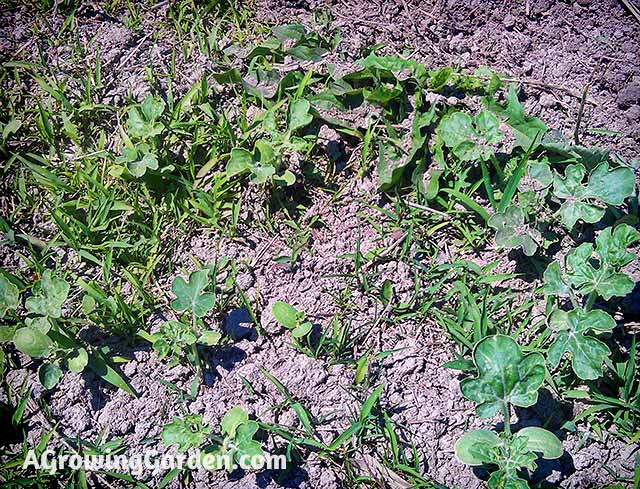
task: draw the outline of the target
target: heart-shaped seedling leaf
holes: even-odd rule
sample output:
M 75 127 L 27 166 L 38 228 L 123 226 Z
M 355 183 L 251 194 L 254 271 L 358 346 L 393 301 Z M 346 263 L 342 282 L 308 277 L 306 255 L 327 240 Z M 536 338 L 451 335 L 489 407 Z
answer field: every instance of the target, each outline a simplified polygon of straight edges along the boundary
M 88 363 L 88 355 L 85 349 L 80 347 L 73 349 L 69 355 L 67 355 L 66 359 L 69 370 L 75 373 L 80 373 L 84 370 Z
M 47 362 L 41 365 L 38 370 L 38 375 L 40 382 L 47 390 L 51 389 L 56 386 L 62 377 L 63 373 L 62 371 L 56 364 Z
M 211 432 L 211 428 L 203 424 L 202 415 L 186 415 L 184 418 L 174 417 L 171 422 L 165 425 L 162 430 L 161 435 L 164 444 L 168 446 L 177 445 L 178 451 L 183 452 L 192 448 L 196 448 L 201 446 Z
M 303 314 L 292 306 L 282 301 L 276 301 L 272 307 L 272 312 L 275 319 L 282 325 L 288 329 L 292 329 L 296 328 L 299 322 L 300 315 Z
M 603 311 L 597 310 L 586 311 L 582 309 L 574 309 L 568 312 L 556 309 L 551 315 L 549 321 L 550 327 L 556 331 L 555 339 L 548 351 L 548 359 L 551 367 L 557 367 L 566 351 L 571 354 L 571 364 L 574 371 L 579 378 L 585 380 L 594 380 L 602 376 L 602 365 L 604 361 L 612 352 L 604 342 L 586 334 L 590 331 L 599 332 L 611 332 L 615 327 L 615 321 L 610 315 Z
M 15 310 L 19 304 L 19 290 L 17 286 L 7 279 L 4 275 L 0 274 L 0 318 L 3 318 L 8 310 Z
M 543 356 L 538 353 L 523 355 L 517 342 L 507 335 L 494 335 L 481 340 L 474 349 L 473 359 L 478 371 L 478 377 L 464 380 L 460 384 L 463 395 L 478 404 L 476 411 L 480 417 L 487 418 L 492 416 L 509 404 L 524 407 L 529 407 L 537 402 L 538 390 L 544 381 L 545 373 L 545 362 Z
M 161 116 L 164 110 L 165 106 L 164 102 L 160 98 L 149 95 L 145 99 L 139 106 L 131 107 L 128 112 L 129 119 L 127 123 L 128 131 L 128 135 L 133 138 L 144 140 L 148 139 L 161 133 L 163 129 L 163 125 L 157 121 Z
M 306 126 L 312 122 L 313 116 L 309 113 L 310 109 L 310 104 L 309 100 L 299 99 L 291 102 L 289 106 L 288 129 L 293 132 Z
M 526 256 L 532 256 L 536 251 L 538 244 L 542 242 L 542 236 L 540 232 L 525 223 L 525 213 L 520 207 L 513 205 L 507 208 L 504 212 L 499 212 L 491 216 L 487 224 L 496 230 L 495 240 L 498 247 L 508 249 L 521 248 Z
M 498 143 L 503 139 L 503 135 L 499 130 L 499 120 L 490 112 L 484 111 L 477 114 L 473 119 L 464 112 L 453 112 L 446 115 L 442 118 L 436 130 L 448 148 L 462 161 L 488 160 L 494 153 L 492 146 Z
M 608 162 L 601 162 L 590 174 L 586 185 L 582 184 L 586 173 L 585 167 L 581 164 L 570 165 L 566 168 L 564 177 L 555 174 L 553 188 L 553 195 L 563 201 L 558 212 L 562 222 L 570 231 L 578 220 L 590 223 L 598 222 L 604 215 L 605 211 L 604 204 L 613 205 L 621 205 L 633 192 L 635 184 L 635 177 L 632 169 L 621 167 L 610 171 Z
M 176 277 L 172 284 L 172 291 L 176 297 L 172 302 L 172 306 L 176 311 L 181 312 L 187 310 L 191 310 L 196 317 L 202 317 L 215 306 L 215 296 L 210 293 L 203 292 L 209 284 L 209 272 L 206 270 L 200 270 L 191 273 L 187 282 L 181 277 Z
M 474 466 L 479 466 L 491 463 L 495 460 L 495 451 L 502 443 L 497 434 L 490 430 L 482 429 L 465 433 L 462 437 L 458 439 L 454 446 L 454 451 L 456 456 L 459 461 L 467 465 Z
M 242 408 L 237 406 L 228 411 L 223 417 L 221 423 L 221 429 L 223 434 L 232 438 L 236 438 L 236 431 L 239 426 L 243 424 L 248 422 L 249 418 L 247 412 Z
M 221 332 L 213 331 L 204 331 L 198 340 L 197 339 L 198 343 L 207 346 L 215 346 L 219 344 L 222 338 Z
M 526 449 L 532 452 L 539 453 L 545 459 L 556 459 L 561 457 L 564 452 L 561 441 L 552 433 L 545 429 L 538 427 L 525 427 L 517 432 L 514 436 L 518 438 L 526 438 Z
M 25 305 L 29 313 L 50 317 L 55 319 L 60 318 L 62 306 L 68 296 L 70 285 L 63 279 L 56 278 L 50 270 L 45 270 L 39 283 L 39 291 L 33 296 L 26 299 Z

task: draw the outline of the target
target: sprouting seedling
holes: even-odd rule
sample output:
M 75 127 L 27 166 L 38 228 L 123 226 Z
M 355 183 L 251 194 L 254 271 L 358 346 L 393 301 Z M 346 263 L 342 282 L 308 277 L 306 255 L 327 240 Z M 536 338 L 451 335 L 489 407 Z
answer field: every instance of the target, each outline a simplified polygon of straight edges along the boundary
M 272 307 L 272 312 L 275 318 L 281 325 L 290 330 L 292 335 L 296 340 L 307 336 L 312 331 L 312 323 L 306 320 L 306 316 L 304 312 L 296 309 L 292 306 L 282 301 L 276 301 Z
M 159 120 L 164 111 L 165 105 L 160 98 L 150 95 L 139 105 L 131 107 L 128 111 L 127 132 L 125 140 L 126 145 L 122 150 L 122 154 L 116 159 L 116 163 L 124 164 L 131 175 L 138 178 L 144 176 L 147 169 L 158 170 L 157 142 L 156 138 L 164 131 L 164 126 Z
M 12 341 L 17 350 L 30 357 L 44 360 L 38 370 L 38 376 L 41 383 L 48 390 L 56 386 L 63 376 L 63 368 L 75 373 L 81 373 L 90 363 L 91 359 L 86 349 L 61 323 L 62 309 L 70 291 L 70 285 L 63 279 L 55 276 L 51 270 L 45 270 L 41 278 L 33 287 L 34 294 L 25 300 L 25 308 L 28 315 L 22 319 L 16 316 L 17 325 L 3 327 L 2 341 Z M 4 315 L 7 311 L 16 309 L 20 303 L 19 289 L 5 277 L 0 274 L 0 309 Z M 114 370 L 105 375 L 105 379 L 126 390 L 129 388 Z
M 261 126 L 262 130 L 270 135 L 270 141 L 262 137 L 256 141 L 252 152 L 243 148 L 233 148 L 226 168 L 227 175 L 231 177 L 238 175 L 249 174 L 251 182 L 258 184 L 264 184 L 271 181 L 280 186 L 288 186 L 295 183 L 296 177 L 291 171 L 283 167 L 283 156 L 286 151 L 297 152 L 302 151 L 307 145 L 307 141 L 295 135 L 296 132 L 308 125 L 314 120 L 310 111 L 311 107 L 309 101 L 302 99 L 296 99 L 289 103 L 286 129 L 282 132 L 278 131 L 272 110 L 264 115 Z
M 264 455 L 260 442 L 253 439 L 259 427 L 257 422 L 249 419 L 248 413 L 242 407 L 234 407 L 225 414 L 221 422 L 221 426 L 222 438 L 218 444 L 207 447 L 203 450 L 204 457 L 203 462 L 207 460 L 206 455 L 211 455 L 212 465 L 205 465 L 205 468 L 212 470 L 219 470 L 225 467 L 228 471 L 232 471 L 232 464 L 233 460 L 239 463 L 246 463 L 256 456 L 260 457 Z
M 537 401 L 538 391 L 544 380 L 546 369 L 544 359 L 540 353 L 523 354 L 517 342 L 507 335 L 493 335 L 482 340 L 475 346 L 473 360 L 478 372 L 477 377 L 463 380 L 460 385 L 463 395 L 478 404 L 476 411 L 480 417 L 486 418 L 502 412 L 504 419 L 504 432 L 499 435 L 489 430 L 477 430 L 466 433 L 456 442 L 455 451 L 457 458 L 462 462 L 472 466 L 487 465 L 498 466 L 489 479 L 488 488 L 503 488 L 524 489 L 528 487 L 527 482 L 518 475 L 521 469 L 535 470 L 536 453 L 547 459 L 559 458 L 563 452 L 561 443 L 553 433 L 542 428 L 534 427 L 521 429 L 516 434 L 512 433 L 510 423 L 510 406 L 530 407 Z
M 164 425 L 161 434 L 162 441 L 166 446 L 177 445 L 179 452 L 184 452 L 192 448 L 197 448 L 204 444 L 211 432 L 211 428 L 203 423 L 201 415 L 192 414 L 182 417 L 174 417 L 171 422 Z
M 199 319 L 206 315 L 215 305 L 215 295 L 206 291 L 210 283 L 209 268 L 191 272 L 187 281 L 181 277 L 176 277 L 172 284 L 172 291 L 176 297 L 171 303 L 175 311 L 190 313 L 190 321 L 174 320 L 163 323 L 158 332 L 152 335 L 142 333 L 143 337 L 152 343 L 160 358 L 171 357 L 171 364 L 177 363 L 184 354 L 187 358 L 196 368 L 200 373 L 201 365 L 198 349 L 198 344 L 205 346 L 214 346 L 220 343 L 222 336 L 219 332 L 205 329 L 201 325 Z

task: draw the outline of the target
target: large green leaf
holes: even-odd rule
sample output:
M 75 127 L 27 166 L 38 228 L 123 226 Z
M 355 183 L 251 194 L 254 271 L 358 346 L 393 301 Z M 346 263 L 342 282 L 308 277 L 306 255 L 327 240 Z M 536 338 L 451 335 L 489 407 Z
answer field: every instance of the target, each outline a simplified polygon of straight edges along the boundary
M 634 283 L 625 273 L 617 272 L 614 268 L 610 267 L 605 263 L 600 263 L 599 266 L 594 266 L 593 259 L 593 245 L 589 243 L 584 243 L 579 246 L 568 253 L 566 257 L 566 275 L 569 283 L 578 293 L 586 295 L 595 292 L 606 300 L 614 296 L 624 297 L 633 290 Z
M 478 371 L 478 377 L 463 380 L 460 385 L 464 396 L 478 404 L 476 411 L 479 416 L 485 418 L 493 416 L 507 404 L 511 404 L 522 407 L 528 407 L 536 403 L 538 396 L 537 392 L 545 378 L 545 364 L 543 356 L 538 353 L 523 355 L 519 345 L 511 337 L 503 335 L 494 335 L 481 340 L 475 347 L 473 359 Z
M 202 317 L 215 306 L 215 295 L 203 292 L 209 284 L 209 272 L 206 270 L 191 272 L 188 283 L 181 277 L 176 277 L 173 282 L 172 287 L 172 291 L 176 297 L 172 302 L 172 307 L 177 311 L 191 310 L 196 317 Z
M 26 299 L 25 306 L 30 313 L 46 316 L 53 318 L 59 318 L 61 315 L 61 308 L 68 295 L 70 286 L 65 280 L 54 277 L 52 270 L 45 270 L 39 285 L 39 291 L 33 296 Z
M 582 309 L 574 309 L 568 312 L 556 309 L 551 315 L 549 321 L 550 327 L 556 331 L 555 339 L 548 351 L 548 357 L 550 365 L 555 367 L 559 364 L 562 357 L 566 352 L 571 353 L 571 362 L 573 370 L 580 379 L 587 380 L 593 380 L 599 378 L 602 374 L 602 365 L 605 359 L 612 353 L 605 343 L 587 334 L 589 331 L 606 332 L 613 330 L 615 323 L 614 319 L 604 311 L 598 310 L 586 311 Z
M 583 182 L 586 172 L 585 168 L 581 163 L 567 166 L 564 177 L 555 174 L 553 188 L 553 195 L 563 201 L 558 212 L 563 223 L 567 228 L 572 229 L 578 220 L 590 223 L 598 222 L 605 214 L 604 204 L 619 205 L 623 203 L 625 198 L 632 194 L 635 183 L 635 177 L 632 169 L 620 167 L 610 172 L 608 162 L 601 162 L 590 174 L 586 186 Z
M 586 295 L 594 292 L 607 300 L 614 296 L 623 297 L 633 291 L 634 283 L 628 275 L 620 271 L 623 266 L 629 263 L 635 258 L 634 254 L 627 251 L 627 247 L 636 242 L 640 237 L 636 230 L 625 224 L 620 224 L 615 229 L 605 228 L 596 239 L 596 248 L 590 243 L 584 243 L 568 252 L 562 265 L 557 261 L 550 263 L 544 273 L 544 292 L 548 295 L 569 296 L 571 290 L 580 295 Z
M 15 310 L 19 304 L 19 291 L 18 287 L 8 280 L 4 275 L 0 274 L 0 318 L 3 318 L 8 310 Z

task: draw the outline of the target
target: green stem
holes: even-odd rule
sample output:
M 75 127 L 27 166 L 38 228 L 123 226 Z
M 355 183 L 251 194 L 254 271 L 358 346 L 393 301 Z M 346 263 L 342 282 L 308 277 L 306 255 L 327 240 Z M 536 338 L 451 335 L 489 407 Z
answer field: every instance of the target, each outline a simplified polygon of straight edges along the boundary
M 202 369 L 200 360 L 197 348 L 197 341 L 191 345 L 192 353 L 194 357 L 196 364 L 196 369 L 199 376 L 202 374 Z M 192 312 L 192 330 L 198 339 L 198 332 L 195 313 Z
M 509 403 L 505 402 L 502 409 L 503 410 L 504 422 L 504 431 L 507 435 L 511 435 L 510 420 L 510 412 Z
M 587 298 L 585 305 L 585 309 L 588 311 L 591 310 L 594 304 L 597 297 L 597 293 L 595 291 L 591 292 Z

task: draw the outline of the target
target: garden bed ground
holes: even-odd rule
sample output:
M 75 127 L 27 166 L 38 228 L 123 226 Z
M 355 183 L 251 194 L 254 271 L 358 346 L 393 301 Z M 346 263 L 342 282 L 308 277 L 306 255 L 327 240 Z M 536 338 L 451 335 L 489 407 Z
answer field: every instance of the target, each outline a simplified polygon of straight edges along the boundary
M 421 455 L 423 476 L 448 486 L 469 489 L 485 486 L 481 474 L 455 460 L 452 446 L 468 427 L 492 427 L 494 422 L 473 417 L 474 404 L 462 397 L 457 371 L 440 368 L 453 357 L 455 346 L 431 313 L 386 321 L 389 311 L 373 297 L 354 289 L 346 275 L 355 273 L 353 254 L 358 243 L 363 254 L 381 247 L 396 251 L 407 232 L 372 206 L 391 211 L 395 205 L 378 194 L 376 174 L 352 175 L 335 177 L 335 192 L 311 188 L 296 219 L 302 228 L 318 215 L 321 225 L 311 227 L 294 266 L 273 260 L 289 253 L 293 231 L 285 225 L 262 227 L 264 195 L 252 187 L 244 191 L 245 206 L 234 237 L 195 224 L 186 234 L 178 228 L 165 230 L 164 237 L 175 243 L 170 254 L 160 257 L 151 291 L 159 305 L 144 327 L 153 332 L 169 315 L 171 281 L 180 270 L 194 270 L 194 259 L 207 265 L 224 256 L 237 261 L 237 282 L 260 315 L 258 332 L 247 309 L 237 304 L 209 319 L 233 340 L 209 351 L 203 385 L 197 398 L 181 405 L 159 378 L 188 390 L 194 371 L 182 365 L 168 367 L 145 342 L 132 344 L 89 327 L 82 335 L 131 360 L 120 367 L 139 397 L 114 389 L 91 372 L 67 373 L 55 390 L 44 392 L 32 363 L 5 373 L 16 389 L 30 375 L 34 399 L 44 395 L 61 435 L 86 439 L 123 437 L 130 452 L 143 447 L 167 451 L 157 438 L 163 425 L 185 409 L 215 426 L 229 409 L 239 404 L 262 422 L 300 426 L 293 409 L 271 410 L 284 398 L 260 370 L 271 372 L 317 419 L 326 419 L 318 436 L 328 442 L 346 427 L 367 393 L 361 388 L 353 388 L 354 367 L 310 358 L 292 347 L 289 334 L 274 321 L 270 308 L 276 300 L 285 301 L 305 311 L 317 328 L 328 328 L 334 316 L 350 323 L 355 332 L 363 325 L 372 326 L 356 353 L 399 350 L 371 364 L 371 385 L 385 384 L 381 403 Z M 435 68 L 452 65 L 469 71 L 484 65 L 519 80 L 521 98 L 528 111 L 571 138 L 580 109 L 583 90 L 589 86 L 581 126 L 617 131 L 612 135 L 583 132 L 583 144 L 606 146 L 629 159 L 638 158 L 640 129 L 640 24 L 615 0 L 565 2 L 453 1 L 322 2 L 257 0 L 254 9 L 256 22 L 273 25 L 301 22 L 312 26 L 314 12 L 330 12 L 331 24 L 342 32 L 335 69 L 354 61 L 350 54 L 382 42 L 384 54 L 397 53 Z M 63 42 L 49 48 L 45 40 L 56 36 L 67 16 L 50 12 L 36 13 L 25 7 L 1 7 L 0 56 L 4 60 L 32 60 L 41 55 L 62 72 L 89 61 L 99 52 L 102 59 L 103 103 L 121 105 L 131 95 L 140 101 L 149 90 L 146 67 L 153 66 L 160 80 L 168 72 L 173 47 L 179 46 L 173 90 L 182 94 L 204 74 L 216 71 L 214 62 L 195 48 L 190 54 L 180 47 L 184 42 L 167 21 L 169 1 L 140 9 L 140 24 L 127 28 L 120 17 L 104 13 L 99 5 L 85 4 L 76 13 L 74 35 L 86 51 L 79 53 Z M 633 474 L 635 448 L 605 433 L 602 440 L 560 430 L 584 406 L 561 402 L 546 390 L 533 408 L 516 412 L 511 420 L 516 426 L 543 425 L 561 435 L 566 453 L 561 459 L 542 463 L 532 479 L 568 488 L 605 487 Z M 481 265 L 499 262 L 493 273 L 522 272 L 520 255 L 498 250 L 489 241 L 483 250 L 458 252 L 452 233 L 445 227 L 422 241 L 435 255 L 438 263 L 464 258 Z M 332 488 L 345 485 L 344 468 L 312 456 L 286 477 L 285 487 Z M 414 285 L 413 269 L 392 253 L 370 266 L 377 286 L 390 278 L 398 301 L 410 299 Z M 236 474 L 197 472 L 192 487 L 279 487 L 272 472 Z M 326 145 L 335 145 L 341 165 L 359 158 L 359 146 L 329 131 Z M 60 248 L 59 263 L 88 277 L 96 273 L 73 250 Z M 2 266 L 13 271 L 25 266 L 15 245 L 2 246 Z M 51 224 L 45 219 L 21 230 L 43 239 L 52 235 Z M 526 275 L 503 284 L 526 298 L 532 289 Z M 42 419 L 31 415 L 26 422 L 29 440 L 41 437 Z M 387 487 L 402 487 L 396 480 L 382 476 Z M 153 488 L 161 477 L 146 479 Z M 177 479 L 168 487 L 181 487 Z M 250 393 L 243 378 L 254 387 Z

